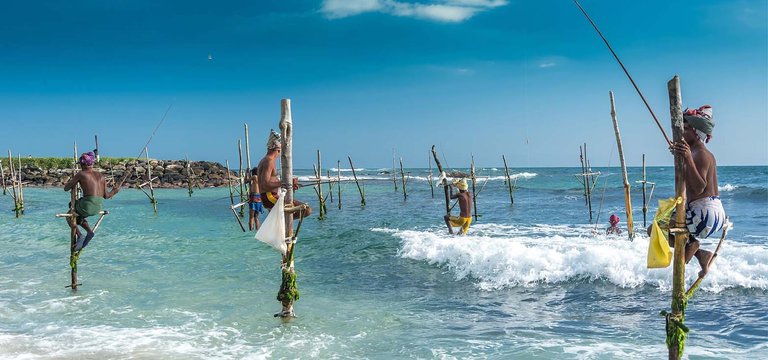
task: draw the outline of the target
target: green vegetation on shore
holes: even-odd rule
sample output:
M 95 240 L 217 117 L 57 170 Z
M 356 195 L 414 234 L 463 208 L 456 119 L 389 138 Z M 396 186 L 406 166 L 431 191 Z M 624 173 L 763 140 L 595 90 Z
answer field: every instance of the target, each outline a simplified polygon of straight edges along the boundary
M 65 158 L 47 157 L 40 158 L 22 157 L 21 160 L 21 166 L 22 168 L 35 166 L 44 170 L 53 169 L 67 169 L 75 167 L 75 160 L 69 157 Z M 121 158 L 101 157 L 97 166 L 104 167 L 109 167 L 120 164 L 125 164 L 137 160 L 133 158 Z M 2 163 L 3 169 L 8 169 L 8 159 L 3 157 L 0 161 Z M 14 168 L 18 168 L 18 158 L 14 158 Z

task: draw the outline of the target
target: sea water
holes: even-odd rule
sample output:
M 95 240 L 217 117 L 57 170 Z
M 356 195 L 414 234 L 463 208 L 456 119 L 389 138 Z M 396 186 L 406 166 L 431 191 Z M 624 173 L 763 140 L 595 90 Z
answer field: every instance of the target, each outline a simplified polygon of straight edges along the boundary
M 312 205 L 315 213 L 303 223 L 296 249 L 296 266 L 301 299 L 294 305 L 298 317 L 288 322 L 272 316 L 281 309 L 275 298 L 280 282 L 280 254 L 240 229 L 231 210 L 228 188 L 197 189 L 190 198 L 185 189 L 155 189 L 159 209 L 156 216 L 146 195 L 136 189 L 126 189 L 104 204 L 110 212 L 79 260 L 79 290 L 65 288 L 69 283 L 69 231 L 65 221 L 53 215 L 66 212 L 69 194 L 58 188 L 25 188 L 26 214 L 15 219 L 10 196 L 0 196 L 0 239 L 4 249 L 0 254 L 0 359 L 641 359 L 666 357 L 664 321 L 658 312 L 671 309 L 671 269 L 646 269 L 648 238 L 643 232 L 641 169 L 630 168 L 634 222 L 638 232 L 633 242 L 627 239 L 621 172 L 616 168 L 592 169 L 601 172 L 594 186 L 591 220 L 576 167 L 515 169 L 511 173 L 516 188 L 512 205 L 501 168 L 480 168 L 476 185 L 478 218 L 466 236 L 448 236 L 443 219 L 445 208 L 443 188 L 429 188 L 427 169 L 407 169 L 407 200 L 398 179 L 396 192 L 390 169 L 358 169 L 367 202 L 363 207 L 349 168 L 341 170 L 341 210 L 336 187 L 328 198 L 326 219 L 317 219 L 317 195 L 308 185 L 295 194 Z M 719 167 L 719 186 L 723 203 L 734 226 L 707 278 L 688 306 L 685 324 L 691 328 L 684 356 L 693 359 L 768 359 L 768 167 Z M 652 167 L 647 170 L 648 181 L 656 183 L 645 222 L 650 223 L 658 200 L 673 195 L 673 167 Z M 620 215 L 623 236 L 604 236 L 609 214 Z M 687 285 L 691 283 L 699 269 L 695 259 L 686 268 Z M 720 235 L 703 241 L 702 247 L 713 250 Z M 309 180 L 311 171 L 297 171 L 302 180 Z

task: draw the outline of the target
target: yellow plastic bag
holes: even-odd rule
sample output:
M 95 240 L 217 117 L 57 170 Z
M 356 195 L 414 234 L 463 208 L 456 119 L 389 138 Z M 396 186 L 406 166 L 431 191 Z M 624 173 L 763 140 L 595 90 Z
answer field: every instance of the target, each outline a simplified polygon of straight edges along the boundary
M 677 204 L 682 202 L 682 198 L 672 198 L 664 200 L 658 200 L 659 205 L 653 221 L 647 257 L 647 268 L 663 268 L 667 267 L 671 264 L 672 256 L 672 252 L 668 242 L 667 233 L 660 228 L 659 222 L 668 223 L 671 214 Z

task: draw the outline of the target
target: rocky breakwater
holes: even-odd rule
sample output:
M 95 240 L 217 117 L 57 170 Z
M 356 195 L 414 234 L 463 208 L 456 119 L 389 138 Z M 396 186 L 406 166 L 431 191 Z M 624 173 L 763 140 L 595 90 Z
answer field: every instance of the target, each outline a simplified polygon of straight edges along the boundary
M 127 170 L 129 178 L 125 180 L 123 187 L 135 187 L 148 181 L 147 170 L 149 169 L 153 179 L 153 188 L 186 188 L 191 180 L 193 186 L 206 187 L 227 186 L 227 169 L 219 163 L 202 161 L 190 161 L 188 165 L 185 160 L 150 160 L 148 164 L 146 160 L 134 162 L 111 164 L 103 161 L 94 165 L 94 170 L 100 172 L 107 177 L 109 186 L 113 177 L 119 182 Z M 21 168 L 22 183 L 26 186 L 41 187 L 63 187 L 78 170 L 56 168 L 44 169 L 34 165 L 28 165 Z M 236 181 L 237 174 L 231 170 L 230 175 L 233 181 L 233 186 Z M 6 180 L 8 169 L 4 169 L 6 173 Z

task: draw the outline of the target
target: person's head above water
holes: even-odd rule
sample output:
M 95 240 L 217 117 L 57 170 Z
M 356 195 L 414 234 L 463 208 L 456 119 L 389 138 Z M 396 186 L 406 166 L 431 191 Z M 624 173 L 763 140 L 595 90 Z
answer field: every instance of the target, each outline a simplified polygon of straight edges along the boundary
M 612 225 L 616 225 L 618 224 L 620 220 L 618 216 L 614 214 L 612 214 L 609 218 L 609 223 Z
M 82 154 L 79 159 L 78 162 L 80 165 L 88 167 L 93 165 L 95 162 L 95 156 L 93 152 L 88 152 Z

